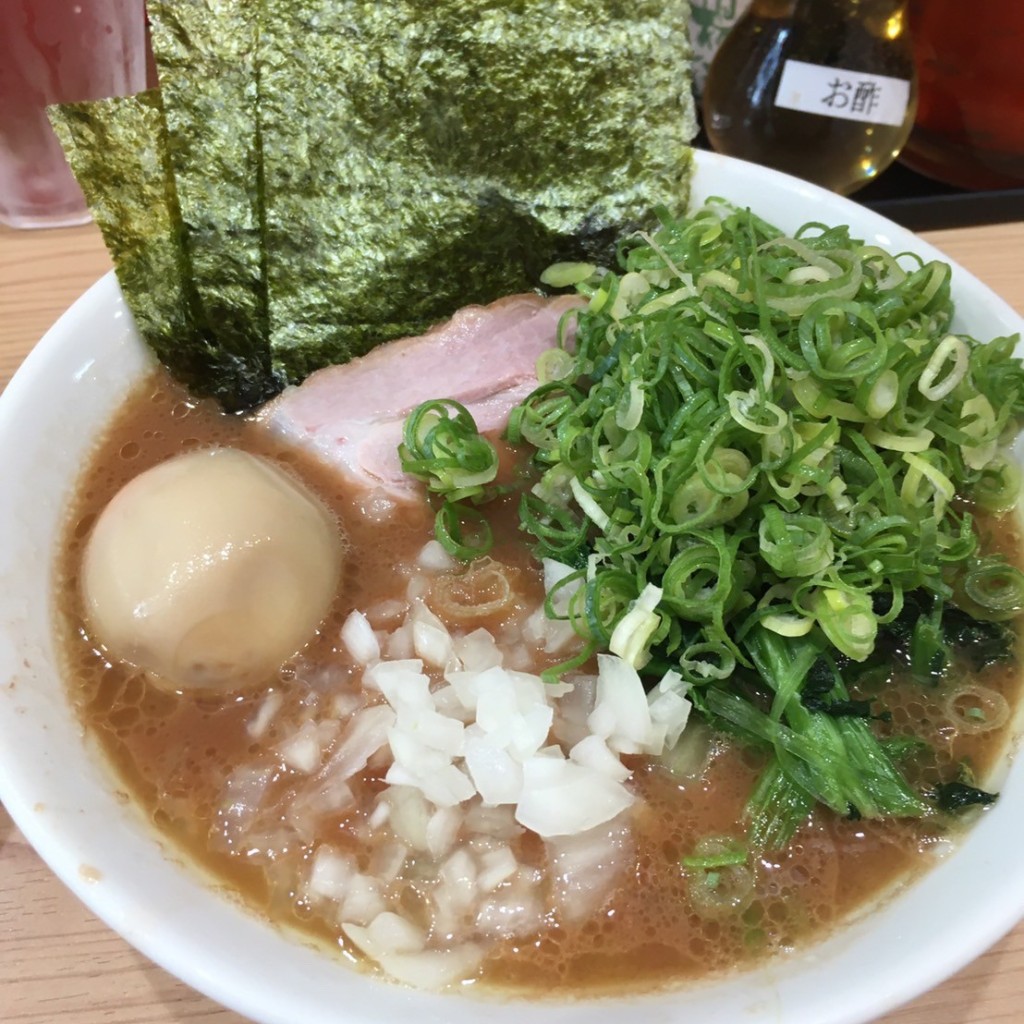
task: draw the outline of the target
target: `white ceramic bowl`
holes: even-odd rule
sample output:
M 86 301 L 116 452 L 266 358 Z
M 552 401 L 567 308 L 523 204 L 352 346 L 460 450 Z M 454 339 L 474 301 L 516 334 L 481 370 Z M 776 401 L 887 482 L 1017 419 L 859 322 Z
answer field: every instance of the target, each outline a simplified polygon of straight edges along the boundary
M 98 282 L 51 329 L 26 361 L 0 401 L 0 678 L 0 796 L 17 824 L 48 864 L 92 910 L 146 955 L 208 996 L 264 1024 L 475 1024 L 483 1008 L 468 996 L 419 993 L 377 981 L 288 937 L 225 898 L 166 849 L 134 808 L 117 801 L 115 782 L 79 727 L 58 674 L 51 634 L 51 570 L 61 515 L 78 469 L 119 399 L 151 362 L 136 336 L 112 276 Z M 1006 932 L 1024 913 L 1024 763 L 1006 777 L 1000 797 L 955 852 L 900 895 L 809 950 L 728 979 L 640 999 L 534 1005 L 528 1010 L 533 1024 L 574 1024 L 642 1017 L 651 1024 L 670 1021 L 738 1024 L 859 1024 L 885 1012 L 952 974 Z M 855 234 L 893 251 L 913 250 L 930 259 L 942 255 L 899 227 L 844 199 L 792 178 L 724 157 L 701 153 L 694 184 L 696 196 L 720 195 L 750 207 L 786 230 L 810 220 L 850 224 Z M 954 280 L 959 326 L 982 338 L 1024 331 L 1022 319 L 967 272 L 957 268 Z M 485 1007 L 491 1024 L 520 1024 L 525 1006 L 515 1001 Z

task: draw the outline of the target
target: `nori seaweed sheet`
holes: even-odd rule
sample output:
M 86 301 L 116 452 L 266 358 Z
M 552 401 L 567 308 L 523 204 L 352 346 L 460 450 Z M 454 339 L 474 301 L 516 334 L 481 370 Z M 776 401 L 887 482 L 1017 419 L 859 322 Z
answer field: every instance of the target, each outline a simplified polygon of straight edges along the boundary
M 65 105 L 49 109 L 49 116 L 82 188 L 113 260 L 118 281 L 142 337 L 170 370 L 198 394 L 215 396 L 228 411 L 246 410 L 269 398 L 280 386 L 257 360 L 232 353 L 220 344 L 205 318 L 194 282 L 194 273 L 186 250 L 160 92 L 150 91 L 135 96 Z
M 261 373 L 271 374 L 262 223 L 261 156 L 259 149 L 257 49 L 259 4 L 227 0 L 147 0 L 153 51 L 158 69 L 177 195 L 196 291 L 207 323 L 215 330 L 217 342 L 238 358 L 258 360 Z
M 195 347 L 181 347 L 181 342 L 198 334 L 191 282 L 182 245 L 174 182 L 168 164 L 160 94 L 149 91 L 138 96 L 67 105 L 49 109 L 50 120 L 66 152 L 113 259 L 118 280 L 140 331 L 162 362 L 183 362 L 182 370 L 188 377 L 206 368 L 194 361 Z
M 554 259 L 607 258 L 615 235 L 652 219 L 651 202 L 686 203 L 694 125 L 688 73 L 687 3 L 627 3 L 605 0 L 582 7 L 564 1 L 501 3 L 488 0 L 413 0 L 384 4 L 322 0 L 268 0 L 260 44 L 262 133 L 272 349 L 275 363 L 296 380 L 324 361 L 341 362 L 383 340 L 423 329 L 462 305 L 536 287 L 540 271 Z
M 687 202 L 695 121 L 690 87 L 687 0 L 593 0 L 587 7 L 563 0 L 403 0 L 382 4 L 351 0 L 151 0 L 152 34 L 163 96 L 74 106 L 54 116 L 115 260 L 125 296 L 144 336 L 167 366 L 195 391 L 216 396 L 228 410 L 247 409 L 322 365 L 346 360 L 385 340 L 422 330 L 467 304 L 537 287 L 541 269 L 559 259 L 609 260 L 615 237 L 653 220 L 652 203 L 683 206 Z

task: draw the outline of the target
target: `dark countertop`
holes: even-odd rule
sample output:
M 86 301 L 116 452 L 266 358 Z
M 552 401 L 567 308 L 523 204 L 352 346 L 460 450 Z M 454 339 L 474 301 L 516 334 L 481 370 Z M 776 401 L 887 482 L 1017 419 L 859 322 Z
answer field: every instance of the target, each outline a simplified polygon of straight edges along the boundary
M 1000 223 L 1024 220 L 1024 188 L 986 191 L 970 191 L 943 184 L 923 176 L 897 162 L 885 171 L 872 183 L 855 193 L 851 198 L 911 230 L 917 231 Z

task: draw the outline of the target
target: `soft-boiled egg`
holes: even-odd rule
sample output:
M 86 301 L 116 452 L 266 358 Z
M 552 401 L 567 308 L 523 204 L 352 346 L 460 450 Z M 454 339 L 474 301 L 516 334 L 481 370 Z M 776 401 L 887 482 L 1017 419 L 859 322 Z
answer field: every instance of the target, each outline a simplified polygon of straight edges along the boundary
M 236 449 L 216 448 L 183 454 L 151 468 L 128 483 L 103 510 L 88 541 L 84 559 L 82 585 L 87 618 L 97 638 L 115 656 L 142 668 L 161 684 L 172 689 L 229 692 L 261 684 L 314 636 L 335 595 L 346 549 L 339 525 L 314 495 L 270 462 Z

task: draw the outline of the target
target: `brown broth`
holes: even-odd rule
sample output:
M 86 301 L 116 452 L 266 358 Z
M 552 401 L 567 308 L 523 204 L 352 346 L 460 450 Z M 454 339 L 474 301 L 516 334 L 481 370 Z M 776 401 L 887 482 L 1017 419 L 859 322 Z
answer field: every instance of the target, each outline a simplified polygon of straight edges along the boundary
M 371 770 L 357 788 L 357 810 L 327 822 L 315 840 L 267 855 L 256 843 L 234 849 L 217 816 L 218 801 L 232 769 L 278 739 L 274 726 L 257 745 L 245 730 L 267 690 L 248 696 L 218 700 L 180 697 L 156 689 L 141 674 L 109 660 L 88 635 L 78 590 L 79 564 L 92 523 L 117 490 L 137 473 L 177 453 L 202 446 L 233 445 L 274 460 L 305 480 L 332 509 L 349 535 L 352 553 L 339 596 L 325 625 L 301 657 L 303 666 L 332 657 L 342 621 L 352 608 L 367 608 L 405 589 L 394 567 L 411 561 L 432 533 L 430 514 L 418 509 L 386 525 L 367 521 L 332 474 L 247 421 L 190 399 L 163 374 L 150 379 L 120 411 L 86 468 L 70 511 L 57 579 L 59 628 L 72 698 L 80 715 L 127 789 L 163 835 L 253 908 L 314 938 L 338 942 L 337 925 L 303 897 L 295 880 L 321 842 L 354 849 L 353 827 L 383 784 Z M 507 940 L 496 947 L 483 966 L 484 981 L 525 992 L 634 990 L 723 971 L 815 939 L 928 864 L 925 852 L 953 827 L 943 818 L 892 823 L 852 822 L 818 811 L 785 851 L 755 865 L 755 898 L 743 912 L 713 916 L 695 911 L 689 897 L 690 879 L 679 863 L 703 836 L 742 834 L 741 811 L 761 766 L 758 758 L 718 738 L 703 770 L 693 778 L 677 778 L 661 764 L 635 760 L 634 788 L 642 798 L 634 822 L 635 851 L 631 869 L 599 912 L 575 926 L 550 920 L 547 929 L 527 940 Z M 944 691 L 893 677 L 886 692 L 893 734 L 911 729 L 934 745 L 937 753 L 914 764 L 914 782 L 930 783 L 949 778 L 955 765 L 966 759 L 983 779 L 1009 739 L 1009 726 L 981 735 L 954 735 L 946 716 Z M 516 572 L 522 603 L 536 603 L 542 593 L 539 575 L 516 540 L 509 513 L 496 554 Z M 286 665 L 268 685 L 284 695 L 283 719 L 295 714 L 316 684 L 299 665 Z M 985 669 L 983 683 L 1014 705 L 1020 694 L 1020 672 L 1015 665 Z M 271 783 L 286 808 L 291 774 L 282 765 Z M 504 613 L 481 624 L 500 634 L 508 616 Z M 1005 531 L 998 541 L 1016 553 L 1020 538 Z M 540 861 L 540 851 L 523 842 L 518 855 Z M 334 686 L 358 686 L 354 679 L 334 679 Z

